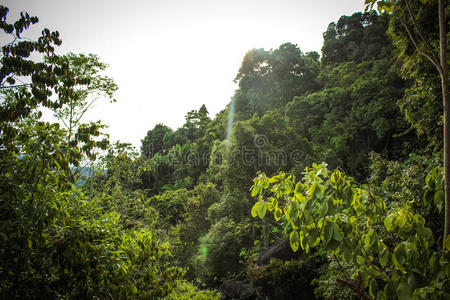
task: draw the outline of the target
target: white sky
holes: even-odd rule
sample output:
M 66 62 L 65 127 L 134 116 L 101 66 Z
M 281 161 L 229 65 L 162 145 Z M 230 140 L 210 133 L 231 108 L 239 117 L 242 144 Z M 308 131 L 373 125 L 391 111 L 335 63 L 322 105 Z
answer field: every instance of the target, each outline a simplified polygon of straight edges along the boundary
M 284 42 L 296 43 L 303 52 L 314 51 L 320 52 L 323 40 L 322 35 L 330 22 L 337 21 L 340 16 L 364 10 L 364 0 L 239 0 L 130 0 L 126 1 L 104 0 L 1 0 L 0 4 L 9 8 L 8 22 L 14 22 L 21 11 L 26 11 L 40 20 L 26 36 L 36 38 L 44 27 L 59 31 L 63 42 L 58 52 L 93 53 L 99 55 L 103 62 L 110 64 L 106 74 L 113 77 L 120 89 L 116 94 L 117 103 L 111 104 L 107 101 L 97 104 L 87 117 L 93 120 L 101 120 L 108 125 L 112 141 L 130 142 L 138 148 L 147 131 L 158 123 L 163 123 L 175 129 L 183 124 L 185 114 L 190 110 L 199 108 L 205 103 L 212 117 L 224 108 L 237 88 L 233 82 L 245 53 L 252 48 L 274 49 Z

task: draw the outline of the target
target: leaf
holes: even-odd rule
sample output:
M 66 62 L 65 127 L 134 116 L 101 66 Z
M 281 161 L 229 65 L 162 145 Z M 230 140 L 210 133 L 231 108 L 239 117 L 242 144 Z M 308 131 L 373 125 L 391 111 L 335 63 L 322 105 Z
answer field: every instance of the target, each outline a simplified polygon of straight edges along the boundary
M 293 251 L 296 252 L 298 250 L 299 246 L 299 235 L 297 231 L 292 231 L 290 235 L 290 245 Z
M 372 228 L 365 237 L 364 240 L 365 247 L 366 249 L 370 249 L 372 247 L 376 240 L 376 234 L 374 230 Z
M 0 235 L 6 243 L 7 239 L 8 241 L 8 237 L 5 233 L 1 232 L 0 231 Z
M 427 189 L 424 194 L 423 199 L 425 205 L 428 205 L 426 204 L 431 203 L 434 199 L 434 192 L 431 190 Z
M 292 191 L 293 187 L 292 182 L 288 181 L 287 182 L 285 181 L 283 193 L 285 195 L 289 195 Z
M 267 203 L 267 208 L 270 212 L 274 210 L 277 206 L 278 204 L 278 200 L 277 202 L 276 198 L 270 198 L 272 199 L 268 199 L 271 201 Z
M 404 228 L 407 223 L 408 219 L 407 215 L 403 209 L 401 209 L 399 215 L 396 220 L 395 224 L 401 228 Z
M 389 260 L 389 249 L 386 247 L 384 247 L 383 250 L 381 250 L 378 257 L 379 259 L 380 264 L 383 268 L 386 267 Z
M 428 174 L 425 179 L 425 181 L 426 185 L 430 188 L 429 189 L 433 190 L 434 188 L 434 181 L 432 181 L 432 174 Z
M 431 229 L 426 227 L 425 227 L 423 228 L 422 228 L 421 232 L 420 232 L 423 238 L 428 241 L 429 240 L 433 237 L 433 234 Z
M 394 299 L 396 295 L 396 289 L 394 284 L 392 283 L 394 282 L 389 282 L 385 285 L 384 290 L 384 292 L 386 296 L 387 299 Z
M 304 188 L 301 182 L 298 182 L 296 185 L 294 192 L 295 195 L 297 196 L 301 194 L 303 194 L 304 190 Z
M 389 214 L 384 220 L 384 224 L 388 232 L 393 231 L 394 227 L 394 221 L 395 215 L 393 214 Z
M 295 201 L 291 203 L 291 204 L 288 208 L 287 212 L 290 220 L 293 221 L 298 217 L 299 213 L 299 210 L 298 205 Z
M 333 228 L 332 223 L 327 221 L 324 228 L 324 242 L 327 243 L 330 241 L 333 235 Z
M 370 280 L 369 287 L 369 293 L 374 299 L 378 293 L 379 289 L 378 284 L 375 278 L 373 278 Z
M 316 197 L 315 196 L 318 185 L 319 184 L 315 183 L 310 187 L 309 192 L 309 196 L 312 198 Z
M 412 290 L 411 288 L 405 280 L 401 280 L 397 288 L 397 295 L 399 300 L 406 300 L 410 299 L 411 294 Z
M 339 227 L 334 223 L 335 224 L 334 229 L 333 235 L 333 239 L 338 242 L 342 241 L 343 237 L 343 235 L 339 229 Z
M 260 204 L 257 209 L 257 213 L 260 219 L 263 219 L 266 213 L 267 207 L 265 202 L 259 202 Z
M 427 0 L 420 0 L 421 3 L 425 5 L 427 4 Z
M 254 197 L 258 195 L 258 192 L 259 194 L 261 190 L 261 186 L 258 182 L 258 184 L 255 184 L 252 188 L 251 196 Z
M 280 208 L 276 208 L 278 209 L 275 209 L 274 216 L 276 221 L 279 221 L 281 218 L 282 214 L 282 210 Z
M 399 269 L 403 271 L 404 269 L 403 265 L 406 261 L 406 251 L 405 246 L 402 242 L 402 244 L 399 244 L 394 250 L 392 257 L 393 264 Z
M 438 209 L 439 213 L 442 211 L 444 200 L 445 199 L 445 195 L 443 191 L 441 190 L 440 190 L 434 193 L 434 203 Z
M 251 210 L 251 213 L 252 217 L 256 217 L 257 215 L 257 209 L 259 204 L 260 206 L 260 202 L 258 202 L 254 204 Z
M 328 200 L 326 199 L 324 199 L 321 204 L 319 209 L 320 211 L 320 215 L 323 217 L 327 215 L 329 206 L 328 205 Z
M 445 240 L 444 239 L 443 245 L 444 249 L 450 250 L 450 234 L 448 235 L 447 236 Z
M 361 266 L 365 264 L 365 258 L 359 255 L 356 257 L 356 260 L 359 266 L 360 264 Z

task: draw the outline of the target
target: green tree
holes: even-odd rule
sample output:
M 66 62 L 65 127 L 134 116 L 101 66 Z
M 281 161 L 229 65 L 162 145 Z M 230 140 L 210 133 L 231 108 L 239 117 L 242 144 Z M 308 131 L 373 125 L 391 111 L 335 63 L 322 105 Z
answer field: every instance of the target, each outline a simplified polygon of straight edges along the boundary
M 409 64 L 413 62 L 420 62 L 417 66 L 410 69 L 418 71 L 425 66 L 425 62 L 417 57 L 421 57 L 427 60 L 438 71 L 441 82 L 441 93 L 444 119 L 443 123 L 444 135 L 444 167 L 445 189 L 445 208 L 444 239 L 450 232 L 450 123 L 448 119 L 450 116 L 450 101 L 448 97 L 448 65 L 447 54 L 448 50 L 447 39 L 447 29 L 448 23 L 445 11 L 448 10 L 448 2 L 443 0 L 433 1 L 429 1 L 425 0 L 417 1 L 404 0 L 400 1 L 384 1 L 366 0 L 367 8 L 371 9 L 377 3 L 379 11 L 392 12 L 391 27 L 394 32 L 399 33 L 398 27 L 403 28 L 403 33 L 397 35 L 398 39 L 398 44 L 402 47 L 403 57 L 405 59 L 402 64 Z
M 114 93 L 118 88 L 112 78 L 99 74 L 106 69 L 107 65 L 101 62 L 98 56 L 91 54 L 87 55 L 70 53 L 66 55 L 46 58 L 46 62 L 67 70 L 57 76 L 60 94 L 59 103 L 67 103 L 61 105 L 57 109 L 53 109 L 55 117 L 60 121 L 67 131 L 67 141 L 69 145 L 81 145 L 81 151 L 87 155 L 90 159 L 94 159 L 95 155 L 92 151 L 94 147 L 105 149 L 109 142 L 106 137 L 100 141 L 95 141 L 94 138 L 100 136 L 99 130 L 106 127 L 99 122 L 82 123 L 82 119 L 87 111 L 100 99 L 104 97 L 109 98 L 111 102 L 116 102 L 113 98 Z
M 172 134 L 172 129 L 162 124 L 157 124 L 153 129 L 148 131 L 146 137 L 140 142 L 142 143 L 141 150 L 141 154 L 146 157 L 151 158 L 158 153 L 163 153 L 169 150 L 165 141 L 165 137 L 167 140 L 167 135 Z
M 357 185 L 348 177 L 338 170 L 331 171 L 326 168 L 326 164 L 315 165 L 311 168 L 306 168 L 303 179 L 298 182 L 294 176 L 281 173 L 268 179 L 264 173 L 260 173 L 253 181 L 252 196 L 259 198 L 251 211 L 252 216 L 263 219 L 268 212 L 273 212 L 277 221 L 284 215 L 291 226 L 290 245 L 295 252 L 301 247 L 306 252 L 320 244 L 324 245 L 330 255 L 334 255 L 339 261 L 351 263 L 356 269 L 356 274 L 347 274 L 343 268 L 341 282 L 350 288 L 363 299 L 442 299 L 450 296 L 450 291 L 447 283 L 450 272 L 449 256 L 450 238 L 445 239 L 443 248 L 441 243 L 436 243 L 432 230 L 426 226 L 426 221 L 412 210 L 408 202 L 388 205 L 379 197 L 373 194 L 369 188 Z M 443 201 L 443 183 L 438 171 L 426 178 L 429 191 L 424 197 L 437 199 L 436 204 Z

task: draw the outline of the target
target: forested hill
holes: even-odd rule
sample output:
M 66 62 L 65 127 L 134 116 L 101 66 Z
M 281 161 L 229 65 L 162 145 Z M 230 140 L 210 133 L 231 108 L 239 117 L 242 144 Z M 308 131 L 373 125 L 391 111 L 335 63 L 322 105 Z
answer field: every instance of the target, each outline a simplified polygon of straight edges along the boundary
M 8 34 L 16 34 L 20 42 L 4 45 L 1 71 L 1 139 L 0 254 L 0 297 L 89 299 L 93 298 L 124 299 L 214 299 L 223 298 L 260 299 L 425 299 L 450 297 L 450 238 L 444 239 L 444 199 L 442 169 L 442 101 L 441 78 L 432 64 L 420 55 L 424 46 L 409 38 L 426 36 L 433 46 L 438 41 L 437 6 L 426 1 L 406 1 L 410 11 L 417 16 L 413 24 L 404 14 L 403 0 L 394 6 L 385 6 L 387 13 L 380 15 L 374 11 L 344 16 L 329 25 L 323 36 L 322 52 L 302 52 L 301 46 L 286 42 L 275 49 L 252 49 L 246 53 L 235 78 L 238 88 L 226 108 L 212 119 L 205 105 L 186 113 L 184 125 L 176 130 L 159 123 L 143 137 L 140 153 L 126 143 L 110 144 L 101 122 L 82 123 L 81 118 L 89 106 L 88 94 L 99 93 L 112 100 L 117 87 L 111 79 L 98 75 L 107 67 L 94 55 L 54 55 L 54 48 L 61 44 L 57 32 L 43 31 L 43 37 L 35 42 L 20 40 L 20 33 L 38 20 L 25 14 L 14 26 L 6 22 L 7 9 L 1 6 L 1 28 Z M 53 109 L 60 124 L 41 122 L 39 108 L 43 106 Z M 31 85 L 14 88 L 17 76 L 30 77 Z M 31 53 L 45 57 L 38 63 L 29 58 Z M 421 26 L 420 32 L 404 32 L 412 26 Z

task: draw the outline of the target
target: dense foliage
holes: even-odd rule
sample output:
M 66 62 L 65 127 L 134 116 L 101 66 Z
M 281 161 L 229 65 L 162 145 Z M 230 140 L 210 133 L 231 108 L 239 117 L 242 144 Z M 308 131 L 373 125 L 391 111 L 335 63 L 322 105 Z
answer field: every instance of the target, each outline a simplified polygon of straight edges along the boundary
M 303 53 L 297 45 L 286 42 L 274 50 L 252 49 L 246 53 L 235 78 L 238 88 L 227 107 L 212 119 L 205 105 L 186 114 L 184 125 L 175 130 L 159 123 L 143 137 L 139 153 L 128 143 L 110 144 L 105 126 L 99 122 L 84 123 L 83 116 L 95 101 L 106 98 L 113 102 L 117 86 L 111 78 L 103 75 L 107 67 L 98 56 L 78 54 L 56 55 L 55 48 L 61 44 L 58 33 L 45 29 L 36 41 L 22 40 L 21 33 L 39 20 L 24 13 L 14 25 L 7 22 L 8 9 L 0 5 L 0 27 L 12 41 L 3 46 L 0 74 L 0 188 L 0 297 L 66 299 L 92 298 L 195 299 L 216 299 L 221 284 L 238 281 L 251 283 L 253 298 L 388 299 L 442 299 L 449 297 L 450 239 L 443 236 L 444 200 L 442 169 L 442 110 L 439 74 L 415 49 L 404 30 L 403 1 L 379 2 L 382 9 L 393 13 L 380 15 L 373 11 L 345 16 L 330 24 L 323 35 L 324 41 L 321 55 L 315 52 Z M 434 1 L 408 1 L 422 31 L 432 43 L 437 42 Z M 284 240 L 289 238 L 291 249 L 302 253 L 287 258 L 271 257 L 262 265 L 260 256 Z M 41 110 L 49 108 L 57 118 L 57 123 L 45 122 Z

